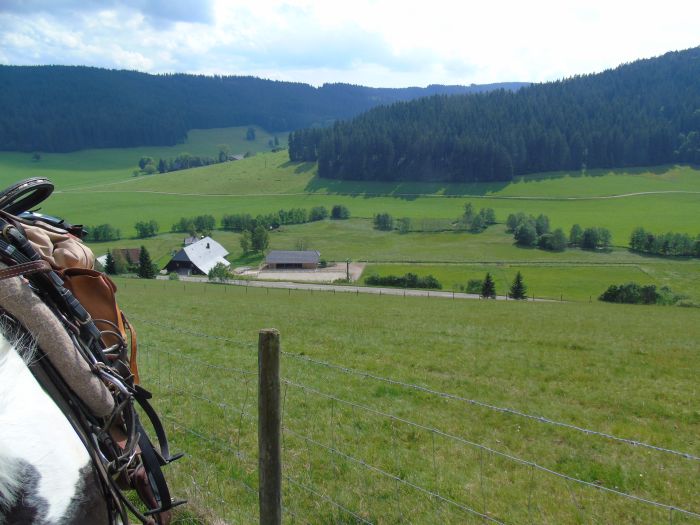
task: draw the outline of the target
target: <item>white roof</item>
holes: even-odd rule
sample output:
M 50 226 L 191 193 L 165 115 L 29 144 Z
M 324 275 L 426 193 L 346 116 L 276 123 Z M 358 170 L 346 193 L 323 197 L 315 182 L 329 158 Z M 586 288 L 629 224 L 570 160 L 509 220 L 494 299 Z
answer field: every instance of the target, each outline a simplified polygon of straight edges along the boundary
M 183 249 L 189 260 L 201 271 L 206 275 L 218 262 L 228 267 L 230 263 L 224 259 L 230 253 L 217 242 L 207 236 L 198 241 L 187 246 Z

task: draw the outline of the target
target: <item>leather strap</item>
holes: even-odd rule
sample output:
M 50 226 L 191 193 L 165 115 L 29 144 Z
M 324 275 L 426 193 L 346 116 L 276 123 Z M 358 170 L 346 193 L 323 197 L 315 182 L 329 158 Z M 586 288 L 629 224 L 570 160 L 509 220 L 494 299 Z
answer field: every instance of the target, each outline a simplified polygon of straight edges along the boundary
M 129 331 L 130 335 L 130 353 L 129 362 L 130 370 L 133 376 L 135 385 L 140 384 L 140 380 L 137 359 L 137 334 L 133 325 L 131 325 L 124 313 L 120 311 L 125 329 Z
M 46 273 L 51 271 L 52 269 L 51 265 L 46 260 L 38 260 L 29 262 L 17 264 L 0 270 L 0 280 L 10 279 L 22 275 L 37 273 Z

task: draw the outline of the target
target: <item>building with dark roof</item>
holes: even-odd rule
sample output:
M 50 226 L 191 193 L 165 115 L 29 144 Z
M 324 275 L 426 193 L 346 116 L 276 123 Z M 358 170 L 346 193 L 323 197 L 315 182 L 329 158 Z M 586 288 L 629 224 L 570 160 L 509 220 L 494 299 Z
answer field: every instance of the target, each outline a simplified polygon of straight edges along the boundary
M 166 271 L 173 272 L 183 275 L 207 275 L 212 268 L 219 262 L 227 267 L 231 265 L 225 258 L 229 253 L 220 244 L 209 237 L 204 237 L 198 241 L 188 245 L 175 254 L 165 267 Z
M 320 259 L 320 253 L 317 251 L 291 251 L 273 250 L 268 253 L 265 261 L 268 269 L 276 270 L 287 269 L 317 269 Z

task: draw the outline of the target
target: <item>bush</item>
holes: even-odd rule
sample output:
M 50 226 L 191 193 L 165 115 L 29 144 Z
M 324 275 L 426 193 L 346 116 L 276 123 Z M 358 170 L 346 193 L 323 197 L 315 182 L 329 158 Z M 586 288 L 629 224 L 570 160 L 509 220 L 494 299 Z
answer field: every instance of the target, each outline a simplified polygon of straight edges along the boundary
M 209 281 L 217 281 L 222 282 L 226 281 L 229 277 L 229 271 L 227 266 L 222 263 L 218 263 L 212 268 L 211 268 L 207 275 Z
M 346 206 L 342 205 L 333 205 L 331 212 L 331 219 L 340 220 L 350 219 L 350 211 Z
M 516 229 L 514 233 L 514 237 L 518 245 L 523 246 L 534 246 L 537 242 L 537 234 L 535 226 L 530 222 L 526 222 L 519 225 Z
M 591 227 L 584 230 L 582 234 L 580 244 L 582 249 L 592 250 L 608 247 L 611 241 L 611 233 L 605 228 Z
M 470 279 L 467 284 L 465 289 L 467 293 L 476 294 L 480 294 L 482 289 L 483 284 L 483 280 L 479 279 Z
M 685 296 L 675 293 L 669 288 L 665 286 L 657 290 L 656 285 L 640 285 L 634 282 L 630 282 L 622 285 L 610 285 L 606 291 L 599 298 L 599 300 L 609 302 L 631 304 L 656 304 L 669 305 L 676 304 L 686 299 Z
M 326 207 L 320 206 L 316 206 L 311 209 L 309 216 L 309 220 L 312 222 L 326 219 L 328 216 L 328 211 Z
M 101 224 L 101 225 L 86 227 L 88 233 L 85 240 L 99 242 L 111 241 L 120 239 L 120 231 L 109 224 Z
M 137 232 L 137 238 L 144 238 L 156 236 L 159 228 L 158 224 L 154 219 L 149 221 L 140 221 L 135 224 L 135 228 Z
M 398 219 L 397 223 L 399 232 L 403 234 L 408 233 L 411 229 L 411 219 L 408 217 L 404 217 L 399 219 Z
M 394 226 L 394 219 L 390 214 L 386 213 L 381 213 L 374 216 L 374 227 L 379 230 L 386 231 L 393 230 Z
M 179 274 L 175 272 L 172 272 L 168 274 L 168 279 L 172 281 L 179 281 L 180 279 L 180 278 Z
M 247 230 L 252 230 L 255 226 L 253 217 L 249 214 L 233 214 L 229 215 L 223 215 L 221 223 L 222 229 L 240 232 Z
M 423 277 L 417 275 L 409 272 L 402 276 L 396 276 L 392 275 L 384 276 L 372 275 L 365 278 L 365 283 L 369 285 L 408 288 L 442 289 L 442 285 L 434 276 L 430 275 Z

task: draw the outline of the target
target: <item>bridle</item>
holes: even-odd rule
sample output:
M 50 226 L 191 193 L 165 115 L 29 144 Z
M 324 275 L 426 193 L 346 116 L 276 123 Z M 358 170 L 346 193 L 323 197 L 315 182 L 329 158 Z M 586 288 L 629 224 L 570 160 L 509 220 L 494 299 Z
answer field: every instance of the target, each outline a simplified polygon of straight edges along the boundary
M 74 351 L 106 388 L 111 396 L 111 410 L 105 415 L 97 415 L 65 380 L 65 375 L 40 347 L 39 356 L 30 367 L 37 380 L 62 410 L 87 449 L 99 478 L 112 524 L 119 518 L 124 525 L 129 523 L 129 511 L 145 525 L 164 525 L 170 522 L 170 509 L 185 502 L 172 499 L 161 467 L 180 458 L 183 454 L 171 455 L 166 434 L 156 412 L 150 403 L 151 394 L 136 382 L 127 357 L 127 342 L 114 322 L 104 319 L 92 319 L 87 310 L 67 287 L 58 272 L 37 253 L 23 233 L 22 223 L 13 214 L 24 212 L 50 195 L 54 187 L 48 179 L 36 178 L 21 182 L 0 193 L 0 261 L 5 268 L 0 270 L 0 281 L 21 278 L 45 306 L 46 315 L 55 317 L 69 338 L 72 348 L 65 348 L 66 352 Z M 3 317 L 20 331 L 29 332 L 25 327 L 27 320 L 0 304 Z M 150 421 L 157 437 L 158 447 L 154 447 L 135 410 L 138 404 Z M 136 490 L 147 510 L 141 512 L 123 492 L 130 487 Z M 60 221 L 61 227 L 80 236 L 83 228 Z

